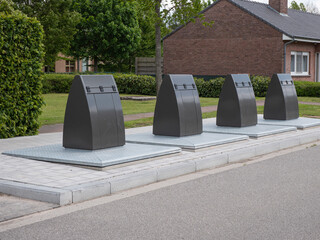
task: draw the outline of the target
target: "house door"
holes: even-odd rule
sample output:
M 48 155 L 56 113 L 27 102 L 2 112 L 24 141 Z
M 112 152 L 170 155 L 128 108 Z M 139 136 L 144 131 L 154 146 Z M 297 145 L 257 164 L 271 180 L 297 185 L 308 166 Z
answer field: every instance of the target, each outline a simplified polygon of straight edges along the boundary
M 320 53 L 316 53 L 316 60 L 315 64 L 316 62 L 316 68 L 315 66 L 316 73 L 315 77 L 316 77 L 315 81 L 318 82 L 320 82 Z

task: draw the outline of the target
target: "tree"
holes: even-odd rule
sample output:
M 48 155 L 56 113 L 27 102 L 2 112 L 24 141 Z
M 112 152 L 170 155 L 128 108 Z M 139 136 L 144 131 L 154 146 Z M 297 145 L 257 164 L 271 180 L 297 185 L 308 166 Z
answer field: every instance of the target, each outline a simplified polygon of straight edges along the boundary
M 76 26 L 79 30 L 75 36 L 72 43 L 71 54 L 78 58 L 94 59 L 94 67 L 95 71 L 98 71 L 98 64 L 101 63 L 105 65 L 116 65 L 121 70 L 121 64 L 128 60 L 138 47 L 140 42 L 141 34 L 138 22 L 136 5 L 134 2 L 119 0 L 101 0 L 97 1 L 79 0 L 73 0 L 73 9 L 82 15 L 81 22 Z
M 15 12 L 13 6 L 13 2 L 10 0 L 0 0 L 0 13 L 7 14 L 5 15 L 12 14 Z
M 292 1 L 291 4 L 290 8 L 293 9 L 302 11 L 306 12 L 307 11 L 305 5 L 302 3 L 298 4 L 296 1 Z
M 44 36 L 45 57 L 44 59 L 45 65 L 53 66 L 57 58 L 59 53 L 66 53 L 70 46 L 71 41 L 73 37 L 77 30 L 76 27 L 80 19 L 80 14 L 74 11 L 70 11 L 72 0 L 31 0 L 12 0 L 15 4 L 15 8 L 21 11 L 30 17 L 36 17 L 40 22 L 43 27 L 45 35 Z
M 155 18 L 155 23 L 154 27 L 155 31 L 155 50 L 156 68 L 156 72 L 157 92 L 159 89 L 162 81 L 161 62 L 161 26 L 166 25 L 174 18 L 174 22 L 181 24 L 185 24 L 191 21 L 194 22 L 196 17 L 200 18 L 205 25 L 210 25 L 214 22 L 208 23 L 204 21 L 204 15 L 198 13 L 204 8 L 203 1 L 199 0 L 166 0 L 168 1 L 160 0 L 138 0 L 139 3 L 142 4 L 143 8 L 146 11 L 150 9 L 154 9 L 153 16 L 154 20 Z
M 292 1 L 291 4 L 290 8 L 293 9 L 302 11 L 307 12 L 318 14 L 320 13 L 319 9 L 311 2 L 310 1 L 304 5 L 303 3 L 298 4 L 296 1 Z

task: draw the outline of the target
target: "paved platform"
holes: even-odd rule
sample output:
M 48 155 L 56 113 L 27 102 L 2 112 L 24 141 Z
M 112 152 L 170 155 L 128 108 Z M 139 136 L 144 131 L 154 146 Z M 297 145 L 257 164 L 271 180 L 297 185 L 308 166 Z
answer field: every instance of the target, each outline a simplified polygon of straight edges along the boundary
M 194 172 L 217 167 L 225 164 L 244 161 L 250 158 L 297 146 L 304 144 L 316 142 L 320 140 L 320 126 L 308 129 L 283 133 L 256 139 L 252 139 L 201 149 L 195 152 L 183 151 L 179 154 L 144 160 L 107 167 L 101 171 L 54 163 L 32 160 L 0 154 L 0 192 L 20 197 L 63 205 L 79 202 L 91 199 L 167 179 Z M 51 133 L 28 137 L 20 137 L 0 140 L 0 152 L 29 147 L 33 147 L 54 144 L 60 144 L 62 140 L 62 133 Z M 131 134 L 150 132 L 153 127 L 141 127 L 143 128 L 126 129 L 127 137 Z M 213 119 L 205 119 L 203 124 L 212 123 Z
M 212 122 L 204 124 L 203 127 L 203 131 L 206 132 L 212 133 L 229 134 L 233 134 L 244 135 L 248 136 L 252 138 L 258 138 L 267 136 L 286 132 L 295 131 L 297 130 L 297 128 L 292 126 L 267 125 L 258 124 L 254 126 L 242 127 L 231 127 L 217 126 L 216 123 L 215 118 Z
M 242 136 L 230 134 L 206 133 L 196 135 L 181 137 L 163 136 L 157 135 L 153 135 L 151 131 L 149 132 L 133 134 L 126 136 L 126 142 L 133 143 L 138 143 L 156 145 L 171 146 L 180 147 L 186 150 L 196 150 L 202 148 L 214 146 L 229 143 L 245 140 L 249 138 L 246 136 Z
M 96 167 L 104 167 L 124 163 L 150 158 L 171 154 L 178 153 L 182 150 L 177 147 L 158 146 L 154 146 L 143 144 L 136 144 L 128 143 L 123 146 L 91 151 L 91 150 L 72 149 L 64 148 L 61 143 L 60 144 L 48 145 L 36 147 L 13 150 L 2 152 L 6 155 L 50 162 L 63 163 Z
M 297 118 L 299 119 L 287 120 L 265 120 L 263 117 L 263 115 L 258 115 L 258 124 L 265 125 L 269 125 L 286 126 L 290 126 L 295 127 L 299 129 L 303 129 L 316 126 L 320 126 L 320 119 L 309 118 L 301 117 Z

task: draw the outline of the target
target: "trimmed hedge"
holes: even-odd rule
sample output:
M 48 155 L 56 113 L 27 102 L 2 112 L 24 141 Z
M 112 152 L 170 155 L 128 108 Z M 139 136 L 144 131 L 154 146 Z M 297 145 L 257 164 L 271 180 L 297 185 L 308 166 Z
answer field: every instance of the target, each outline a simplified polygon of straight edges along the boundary
M 151 76 L 138 75 L 132 74 L 125 74 L 115 73 L 113 75 L 117 84 L 120 93 L 131 94 L 152 95 L 156 95 L 156 85 L 155 78 Z M 43 93 L 68 93 L 73 79 L 75 75 L 67 74 L 46 74 L 43 80 Z M 195 78 L 195 81 L 200 97 L 211 97 L 218 98 L 220 94 L 225 78 L 221 77 L 207 81 L 200 78 Z M 320 83 L 300 81 L 295 81 L 295 84 L 298 96 L 320 97 Z M 270 81 L 270 77 L 252 75 L 250 77 L 256 97 L 265 97 Z
M 72 82 L 75 76 L 76 75 L 68 74 L 44 74 L 42 82 L 43 89 L 42 91 L 44 94 L 49 93 L 69 93 Z
M 297 94 L 298 96 L 309 97 L 320 97 L 320 82 L 315 82 L 299 81 L 295 81 L 294 83 L 296 88 Z
M 152 95 L 156 95 L 156 85 L 155 78 L 151 76 L 140 75 L 130 74 L 124 74 L 116 73 L 111 75 L 113 75 L 120 93 L 131 94 Z M 43 93 L 69 93 L 71 85 L 75 75 L 69 74 L 45 74 L 43 80 Z
M 117 73 L 112 75 L 114 76 L 119 91 L 120 93 L 131 94 L 152 95 L 156 95 L 156 82 L 154 77 L 150 76 L 143 75 L 127 74 L 121 74 Z
M 200 79 L 195 78 L 195 81 L 198 91 L 200 97 L 211 97 L 218 98 L 220 94 L 222 86 L 223 86 L 225 79 L 225 78 L 220 77 L 215 79 L 207 81 L 206 81 L 200 78 Z
M 0 13 L 0 74 L 1 78 L 0 91 L 0 138 L 5 138 L 19 136 L 32 135 L 37 133 L 39 126 L 38 117 L 41 112 L 41 108 L 44 103 L 41 94 L 42 59 L 44 55 L 42 42 L 43 38 L 43 32 L 42 27 L 36 19 L 30 18 L 18 12 L 13 12 L 11 16 L 4 13 Z
M 220 77 L 218 78 L 207 81 L 202 80 L 204 79 L 195 79 L 195 80 L 198 90 L 200 97 L 211 97 L 218 98 L 220 95 L 221 90 L 225 80 L 225 78 Z M 257 97 L 265 97 L 268 86 L 270 82 L 270 78 L 269 77 L 259 76 L 251 76 L 250 78 L 252 83 L 256 98 Z

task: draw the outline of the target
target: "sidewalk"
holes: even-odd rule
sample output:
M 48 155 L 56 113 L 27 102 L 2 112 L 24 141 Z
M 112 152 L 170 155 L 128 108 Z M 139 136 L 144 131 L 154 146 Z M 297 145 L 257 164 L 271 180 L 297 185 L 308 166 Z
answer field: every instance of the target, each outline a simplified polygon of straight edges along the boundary
M 118 165 L 105 168 L 101 171 L 74 166 L 31 160 L 3 155 L 0 155 L 0 192 L 20 197 L 48 202 L 60 205 L 64 205 L 83 201 L 129 189 L 182 175 L 220 166 L 226 164 L 244 161 L 250 158 L 301 145 L 316 142 L 320 140 L 320 127 L 316 127 L 305 130 L 299 130 L 295 132 L 290 132 L 257 139 L 253 139 L 201 149 L 194 152 L 186 151 L 177 154 Z M 62 140 L 62 132 L 57 133 L 52 133 L 42 134 L 35 136 L 13 138 L 0 140 L 0 152 L 14 149 L 53 144 L 61 144 Z M 151 132 L 152 126 L 137 128 L 127 129 L 126 134 L 140 133 L 145 132 Z M 210 123 L 214 119 L 204 119 L 204 123 Z

